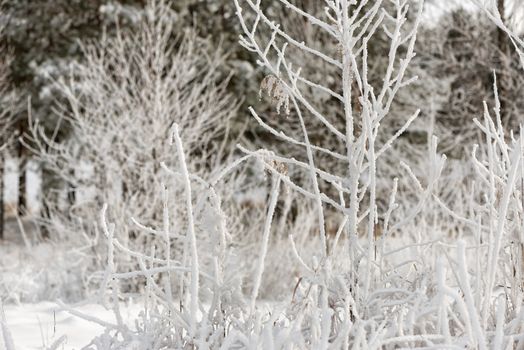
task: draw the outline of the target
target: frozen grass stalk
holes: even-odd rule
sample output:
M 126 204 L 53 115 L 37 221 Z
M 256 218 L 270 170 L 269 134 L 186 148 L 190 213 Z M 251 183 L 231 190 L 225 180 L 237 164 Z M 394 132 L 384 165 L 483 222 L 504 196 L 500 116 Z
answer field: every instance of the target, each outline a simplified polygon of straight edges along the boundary
M 191 297 L 190 314 L 190 327 L 191 333 L 194 337 L 196 334 L 196 326 L 199 301 L 199 267 L 197 245 L 194 222 L 193 212 L 193 208 L 190 177 L 188 171 L 184 151 L 177 124 L 173 125 L 173 139 L 179 159 L 179 163 L 183 178 L 185 190 L 185 197 L 188 222 L 187 233 L 187 238 L 189 242 L 191 258 L 191 288 L 190 293 Z

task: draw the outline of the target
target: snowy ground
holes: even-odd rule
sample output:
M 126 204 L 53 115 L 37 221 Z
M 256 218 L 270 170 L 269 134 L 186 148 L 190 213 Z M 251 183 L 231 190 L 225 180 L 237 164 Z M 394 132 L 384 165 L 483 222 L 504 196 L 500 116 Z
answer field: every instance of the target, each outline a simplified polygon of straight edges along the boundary
M 57 342 L 61 344 L 57 349 L 69 350 L 80 349 L 88 344 L 95 337 L 103 332 L 103 327 L 71 315 L 66 311 L 61 310 L 56 304 L 49 302 L 43 302 L 35 304 L 4 305 L 4 309 L 8 328 L 12 336 L 14 344 L 17 350 L 42 350 Z M 99 305 L 86 305 L 74 309 L 114 324 L 114 317 L 112 313 Z M 123 315 L 128 321 L 132 321 L 138 314 L 139 307 L 122 305 Z
M 103 333 L 103 327 L 75 316 L 62 309 L 54 302 L 44 302 L 40 300 L 53 300 L 69 296 L 73 299 L 79 299 L 81 284 L 76 280 L 81 271 L 75 268 L 75 255 L 56 243 L 47 242 L 36 244 L 34 225 L 28 220 L 19 220 L 10 217 L 6 223 L 5 240 L 0 242 L 0 293 L 3 297 L 3 308 L 8 329 L 12 336 L 15 350 L 41 350 L 50 348 L 54 344 L 61 344 L 55 349 L 60 350 L 80 349 L 89 344 L 93 338 Z M 74 310 L 114 324 L 114 317 L 111 311 L 105 310 L 101 305 L 89 304 L 74 308 Z M 137 316 L 140 309 L 139 305 L 122 305 L 122 313 L 125 320 L 131 324 Z M 0 326 L 0 350 L 4 350 L 2 342 L 2 331 Z
M 12 338 L 16 350 L 41 350 L 50 348 L 54 344 L 61 344 L 55 349 L 64 350 L 80 349 L 89 344 L 92 339 L 103 333 L 103 327 L 75 316 L 60 308 L 56 303 L 40 300 L 52 300 L 69 296 L 74 300 L 79 293 L 78 288 L 82 287 L 75 279 L 80 273 L 75 267 L 75 261 L 80 260 L 67 248 L 55 243 L 46 242 L 37 244 L 38 231 L 29 218 L 18 219 L 14 216 L 16 207 L 18 182 L 17 162 L 13 159 L 7 159 L 4 182 L 6 191 L 5 195 L 7 219 L 5 225 L 4 240 L 0 242 L 0 293 L 3 299 L 0 304 L 5 314 L 7 326 Z M 38 212 L 40 180 L 37 165 L 31 162 L 28 168 L 28 200 L 30 213 Z M 91 304 L 74 308 L 78 311 L 108 322 L 114 323 L 114 315 L 100 305 Z M 137 317 L 140 306 L 122 305 L 123 316 L 130 324 Z M 2 339 L 2 330 L 0 326 L 0 350 L 4 350 Z M 63 266 L 69 266 L 68 270 Z

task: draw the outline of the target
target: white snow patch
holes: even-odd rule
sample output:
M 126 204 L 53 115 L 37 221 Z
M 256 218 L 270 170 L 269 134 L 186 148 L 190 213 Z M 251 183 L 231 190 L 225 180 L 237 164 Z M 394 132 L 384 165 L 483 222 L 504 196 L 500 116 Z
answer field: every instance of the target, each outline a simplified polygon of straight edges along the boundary
M 64 336 L 65 341 L 57 348 L 61 350 L 77 350 L 89 344 L 92 339 L 103 333 L 104 329 L 99 325 L 79 318 L 68 313 L 52 302 L 43 302 L 35 304 L 4 305 L 7 326 L 11 333 L 15 348 L 19 350 L 43 350 Z M 114 323 L 115 319 L 113 313 L 99 305 L 91 304 L 75 308 L 75 310 L 108 322 Z M 140 309 L 139 304 L 127 305 L 122 304 L 122 315 L 127 322 L 132 322 L 137 316 Z

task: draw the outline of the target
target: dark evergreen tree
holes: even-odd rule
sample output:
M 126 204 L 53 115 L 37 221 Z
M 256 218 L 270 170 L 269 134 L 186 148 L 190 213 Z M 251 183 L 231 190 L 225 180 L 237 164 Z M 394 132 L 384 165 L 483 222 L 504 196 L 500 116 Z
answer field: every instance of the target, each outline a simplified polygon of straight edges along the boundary
M 418 56 L 416 63 L 436 81 L 447 82 L 448 87 L 442 91 L 437 92 L 446 101 L 438 107 L 436 123 L 440 130 L 441 146 L 449 148 L 442 150 L 455 157 L 461 157 L 468 153 L 472 145 L 478 141 L 476 127 L 470 122 L 474 118 L 482 118 L 484 112 L 483 101 L 487 101 L 490 109 L 495 108 L 494 91 L 494 77 L 496 77 L 503 122 L 508 129 L 518 130 L 524 108 L 521 97 L 524 92 L 524 77 L 517 53 L 509 42 L 507 35 L 490 21 L 479 13 L 458 9 L 443 16 L 437 26 L 427 28 L 419 33 Z M 499 10 L 505 13 L 503 3 L 499 1 Z
M 71 63 L 82 58 L 79 42 L 99 38 L 103 30 L 111 31 L 117 23 L 122 26 L 132 25 L 133 15 L 143 5 L 143 1 L 127 0 L 108 5 L 106 1 L 100 0 L 85 1 L 75 0 L 6 0 L 2 5 L 2 11 L 6 14 L 5 42 L 12 51 L 13 59 L 10 68 L 9 83 L 12 89 L 19 91 L 19 103 L 25 107 L 18 110 L 16 117 L 19 138 L 15 152 L 19 159 L 19 214 L 24 214 L 27 207 L 26 198 L 26 169 L 29 152 L 25 146 L 31 142 L 25 137 L 28 127 L 28 113 L 30 109 L 33 118 L 39 120 L 58 143 L 67 136 L 68 130 L 67 121 L 58 119 L 53 109 L 54 101 L 60 98 L 53 86 L 54 81 L 71 73 Z M 54 180 L 43 167 L 44 187 Z

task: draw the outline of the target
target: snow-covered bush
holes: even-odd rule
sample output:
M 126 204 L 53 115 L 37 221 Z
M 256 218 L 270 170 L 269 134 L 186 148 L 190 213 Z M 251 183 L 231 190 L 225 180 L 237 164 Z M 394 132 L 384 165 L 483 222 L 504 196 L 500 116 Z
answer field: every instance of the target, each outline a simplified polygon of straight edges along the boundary
M 204 273 L 198 253 L 191 185 L 192 181 L 205 184 L 204 188 L 214 188 L 199 178 L 192 178 L 185 168 L 181 139 L 174 130 L 182 177 L 185 184 L 187 225 L 179 235 L 184 239 L 186 248 L 182 259 L 171 261 L 169 253 L 161 260 L 132 251 L 127 252 L 140 261 L 141 270 L 130 273 L 117 273 L 112 259 L 114 246 L 126 249 L 114 239 L 114 227 L 106 228 L 109 239 L 109 267 L 106 278 L 147 276 L 147 301 L 156 300 L 157 312 L 144 315 L 144 325 L 137 339 L 121 324 L 108 328 L 108 334 L 116 331 L 127 344 L 138 340 L 141 348 L 182 347 L 196 345 L 200 347 L 268 346 L 272 343 L 280 343 L 277 347 L 327 347 L 329 343 L 344 345 L 376 341 L 376 346 L 381 346 L 381 339 L 373 332 L 381 328 L 377 315 L 386 316 L 369 296 L 387 276 L 382 269 L 389 268 L 383 258 L 385 245 L 377 236 L 388 237 L 411 222 L 430 196 L 443 165 L 443 158 L 436 156 L 436 142 L 431 142 L 428 182 L 420 195 L 419 202 L 403 220 L 391 222 L 396 205 L 394 188 L 384 219 L 379 224 L 376 191 L 376 164 L 395 140 L 417 115 L 417 111 L 406 117 L 405 124 L 380 143 L 376 142 L 382 120 L 387 117 L 397 91 L 414 80 L 405 76 L 408 63 L 412 59 L 418 20 L 405 28 L 405 16 L 409 8 L 407 2 L 393 2 L 391 15 L 379 1 L 363 11 L 364 1 L 359 7 L 348 1 L 327 2 L 325 18 L 314 18 L 286 1 L 280 1 L 316 26 L 330 37 L 336 50 L 333 57 L 290 37 L 268 18 L 257 1 L 235 2 L 244 33 L 241 42 L 245 48 L 258 54 L 260 63 L 269 73 L 261 84 L 261 93 L 269 94 L 279 113 L 288 114 L 293 109 L 301 136 L 296 138 L 267 124 L 251 109 L 253 117 L 273 135 L 301 150 L 301 158 L 296 159 L 264 149 L 256 151 L 240 148 L 248 157 L 257 158 L 272 179 L 272 188 L 269 194 L 266 221 L 260 229 L 262 234 L 251 289 L 244 299 L 239 286 L 216 274 L 229 265 L 216 258 L 226 256 L 230 249 L 215 255 L 214 274 Z M 267 257 L 271 239 L 272 225 L 281 187 L 297 194 L 312 205 L 310 227 L 299 234 L 305 239 L 315 242 L 306 254 L 291 236 L 286 254 L 292 254 L 300 268 L 294 287 L 290 288 L 281 312 L 265 313 L 259 304 L 258 295 L 265 276 Z M 379 29 L 391 38 L 389 60 L 382 85 L 376 93 L 367 80 L 367 45 Z M 337 92 L 300 74 L 300 61 L 286 55 L 286 45 L 294 46 L 305 54 L 334 67 L 343 79 L 333 77 Z M 343 113 L 344 123 L 336 125 L 313 104 L 323 102 L 305 100 L 302 89 L 312 89 L 315 93 L 329 95 Z M 305 119 L 315 119 L 331 135 L 325 139 L 343 145 L 343 154 L 310 141 Z M 174 299 L 170 294 L 173 283 L 159 284 L 152 276 L 153 272 L 175 276 L 178 269 L 182 285 Z M 340 173 L 324 169 L 315 159 L 320 153 L 347 165 Z M 266 43 L 257 41 L 258 25 L 269 27 L 273 34 Z M 325 224 L 335 216 L 334 234 L 330 237 Z M 242 15 L 243 10 L 253 11 L 255 21 L 248 23 Z M 212 227 L 206 226 L 210 236 L 214 226 L 223 227 L 221 235 L 225 237 L 225 228 L 216 219 Z M 167 209 L 164 213 L 164 232 L 170 232 Z M 337 196 L 333 198 L 321 191 L 325 188 L 333 188 Z M 204 290 L 204 276 L 211 276 L 211 286 Z M 159 313 L 171 314 L 167 322 L 162 322 Z M 116 284 L 111 288 L 117 309 Z M 223 295 L 227 295 L 227 302 L 220 306 Z M 184 305 L 175 311 L 175 301 Z M 215 216 L 220 213 L 219 207 L 214 205 Z M 374 339 L 367 339 L 368 327 Z M 155 346 L 149 343 L 149 339 L 159 341 Z M 113 346 L 119 347 L 113 333 Z M 102 346 L 103 337 L 94 346 Z M 189 271 L 187 279 L 180 272 Z M 390 297 L 396 291 L 384 293 Z M 298 209 L 309 208 L 308 203 Z
M 420 176 L 404 160 L 396 158 L 405 175 L 395 180 L 377 172 L 386 157 L 398 157 L 392 145 L 418 115 L 418 110 L 406 116 L 404 124 L 397 130 L 383 129 L 398 92 L 416 79 L 405 74 L 413 57 L 420 11 L 412 24 L 405 21 L 412 1 L 325 0 L 325 15 L 316 18 L 288 0 L 278 1 L 330 36 L 338 50 L 330 53 L 289 36 L 261 7 L 261 0 L 234 0 L 242 29 L 241 44 L 255 54 L 268 75 L 261 83 L 261 91 L 269 96 L 284 119 L 288 113 L 302 134 L 289 134 L 277 125 L 269 125 L 251 108 L 251 115 L 276 138 L 302 151 L 299 158 L 267 149 L 254 150 L 239 145 L 245 156 L 207 171 L 191 168 L 191 138 L 178 123 L 172 127 L 172 161 L 160 164 L 169 177 L 164 177 L 167 188 L 161 190 L 163 224 L 152 227 L 138 226 L 146 236 L 160 238 L 156 244 L 144 245 L 138 251 L 122 242 L 120 229 L 103 209 L 101 227 L 107 239 L 107 264 L 100 295 L 101 301 L 116 312 L 114 325 L 85 316 L 106 326 L 106 332 L 92 341 L 88 349 L 238 349 L 359 349 L 518 348 L 522 346 L 523 241 L 521 236 L 524 171 L 522 138 L 504 131 L 496 85 L 494 105 L 484 104 L 483 114 L 475 122 L 484 142 L 472 150 L 469 166 L 474 178 L 443 171 L 446 158 L 437 152 L 437 139 L 428 131 L 426 155 L 417 160 Z M 265 222 L 253 219 L 254 232 L 258 232 L 258 251 L 248 263 L 254 266 L 252 275 L 244 275 L 236 269 L 244 256 L 226 209 L 232 199 L 221 197 L 220 184 L 251 159 L 257 159 L 271 184 L 265 205 Z M 139 278 L 145 281 L 143 313 L 133 329 L 124 323 L 119 309 L 120 283 Z M 380 87 L 373 87 L 369 81 L 367 45 L 380 32 L 389 38 L 388 64 Z M 260 299 L 260 290 L 273 280 L 275 262 L 298 265 L 297 275 L 284 296 L 271 300 Z M 312 80 L 288 46 L 334 67 L 337 74 L 320 81 Z M 343 112 L 343 128 L 311 100 L 304 98 L 304 88 L 330 96 Z M 342 153 L 309 138 L 308 121 L 316 118 L 332 141 L 345 147 Z M 293 225 L 278 219 L 279 203 L 287 211 L 289 192 L 293 201 L 300 201 Z M 317 160 L 320 153 L 346 165 L 336 173 Z M 137 267 L 134 271 L 121 270 L 117 252 L 125 252 Z M 507 31 L 524 64 L 524 41 Z M 444 197 L 453 184 L 457 200 L 450 209 Z M 265 40 L 258 36 L 258 27 L 268 26 L 274 34 Z M 377 197 L 378 184 L 391 188 L 387 198 Z M 490 19 L 506 30 L 497 13 L 484 10 Z M 289 229 L 287 241 L 276 234 L 284 227 Z M 328 78 L 334 78 L 336 88 L 326 87 Z M 275 271 L 283 281 L 285 269 Z M 241 285 L 249 279 L 249 289 Z
M 96 240 L 100 229 L 96 223 L 100 206 L 107 204 L 123 241 L 146 246 L 152 243 L 149 237 L 142 235 L 130 218 L 134 217 L 146 226 L 161 218 L 162 197 L 157 196 L 165 179 L 160 163 L 172 164 L 176 158 L 168 146 L 169 131 L 176 122 L 187 140 L 186 148 L 191 156 L 187 166 L 196 174 L 213 169 L 232 154 L 228 132 L 228 122 L 237 105 L 236 100 L 225 92 L 227 81 L 216 72 L 224 58 L 220 51 L 211 50 L 210 43 L 199 39 L 192 33 L 179 33 L 174 30 L 175 15 L 166 1 L 152 1 L 145 10 L 145 14 L 136 28 L 118 31 L 115 37 L 102 38 L 100 42 L 83 45 L 84 61 L 73 66 L 70 79 L 56 81 L 54 85 L 66 99 L 58 101 L 57 112 L 72 128 L 71 137 L 65 142 L 55 142 L 56 134 L 47 135 L 37 120 L 32 123 L 32 147 L 46 167 L 59 176 L 68 186 L 65 190 L 58 188 L 43 199 L 47 208 L 42 221 L 54 239 L 76 241 L 86 238 Z

